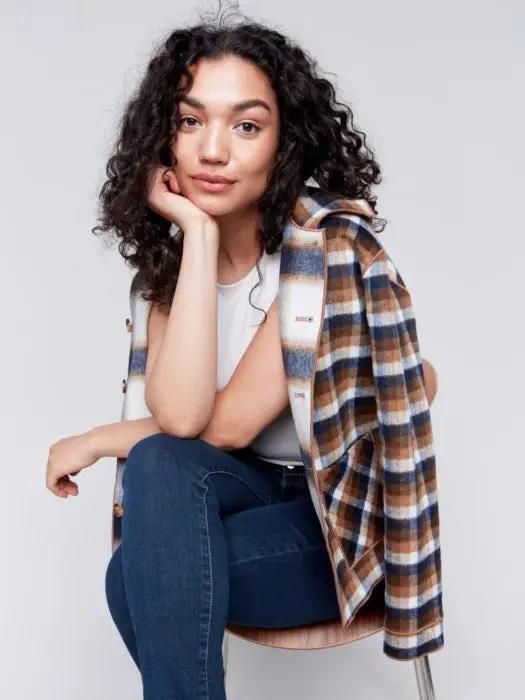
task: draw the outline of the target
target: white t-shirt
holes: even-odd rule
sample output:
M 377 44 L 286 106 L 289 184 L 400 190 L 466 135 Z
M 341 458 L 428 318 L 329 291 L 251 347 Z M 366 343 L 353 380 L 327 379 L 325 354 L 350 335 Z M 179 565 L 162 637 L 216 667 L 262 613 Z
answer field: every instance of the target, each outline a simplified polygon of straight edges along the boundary
M 232 284 L 217 284 L 218 338 L 218 366 L 217 387 L 218 391 L 227 385 L 237 365 L 264 318 L 261 308 L 267 312 L 278 291 L 281 245 L 273 254 L 269 255 L 264 251 L 259 263 L 262 279 L 256 288 L 259 277 L 257 266 L 253 267 L 242 279 Z M 298 439 L 289 405 L 286 409 L 270 424 L 259 433 L 249 446 L 261 459 L 287 465 L 303 465 Z

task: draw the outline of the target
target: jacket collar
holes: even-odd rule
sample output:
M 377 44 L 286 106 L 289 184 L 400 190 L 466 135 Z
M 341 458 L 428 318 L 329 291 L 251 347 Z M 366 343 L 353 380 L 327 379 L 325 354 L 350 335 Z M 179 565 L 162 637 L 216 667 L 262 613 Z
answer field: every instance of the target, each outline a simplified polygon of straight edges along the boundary
M 343 211 L 351 214 L 354 213 L 371 219 L 376 215 L 366 199 L 354 199 L 329 192 L 316 186 L 304 185 L 299 194 L 292 210 L 291 218 L 294 225 L 309 230 L 319 229 L 323 218 L 332 213 Z

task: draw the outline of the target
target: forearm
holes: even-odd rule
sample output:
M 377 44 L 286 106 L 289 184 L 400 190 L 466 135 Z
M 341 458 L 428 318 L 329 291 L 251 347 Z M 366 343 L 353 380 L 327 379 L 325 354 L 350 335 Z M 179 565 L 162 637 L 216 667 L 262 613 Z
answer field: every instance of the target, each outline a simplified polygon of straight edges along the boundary
M 239 370 L 247 370 L 241 366 L 236 371 L 227 387 L 217 392 L 214 407 L 210 421 L 198 437 L 211 444 L 227 450 L 238 449 L 250 444 L 246 436 L 252 436 L 253 432 L 252 420 L 250 418 L 250 412 L 253 402 L 254 388 L 247 385 L 246 381 L 235 381 Z M 434 400 L 437 390 L 437 372 L 431 363 L 426 359 L 422 359 L 425 391 L 429 405 Z M 279 392 L 280 382 L 273 383 L 268 376 L 264 386 L 275 387 L 274 392 L 276 396 Z M 278 404 L 273 413 L 282 410 L 283 406 Z M 257 431 L 264 426 L 258 426 Z M 261 385 L 259 393 L 263 390 Z
M 93 450 L 98 458 L 108 457 L 127 458 L 132 446 L 140 440 L 150 435 L 162 432 L 156 421 L 153 417 L 140 418 L 142 419 L 122 421 L 110 424 L 98 426 L 88 431 L 87 435 Z
M 217 265 L 218 237 L 203 226 L 201 230 L 185 233 L 181 266 L 165 332 L 147 384 L 147 404 L 151 412 L 166 431 L 184 435 L 194 434 L 203 429 L 211 419 L 215 399 L 217 371 Z
M 224 390 L 217 391 L 214 406 L 210 420 L 203 430 L 199 433 L 197 437 L 215 446 L 225 450 L 231 450 L 240 448 L 238 425 L 232 420 L 234 416 L 233 412 L 228 404 L 229 394 Z
M 250 445 L 253 440 L 265 427 L 273 422 L 289 404 L 288 384 L 283 362 L 278 310 L 278 302 L 277 297 L 268 308 L 266 321 L 259 327 L 236 367 L 228 383 L 217 395 L 212 419 L 201 437 L 205 439 L 209 437 L 222 442 L 226 449 L 239 449 Z

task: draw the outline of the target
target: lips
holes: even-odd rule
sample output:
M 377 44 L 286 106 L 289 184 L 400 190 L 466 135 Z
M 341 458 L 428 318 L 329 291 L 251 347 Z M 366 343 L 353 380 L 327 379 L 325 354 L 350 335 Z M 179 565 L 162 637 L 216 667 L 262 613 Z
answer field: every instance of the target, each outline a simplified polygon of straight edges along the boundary
M 202 180 L 213 183 L 231 184 L 235 181 L 231 178 L 217 174 L 208 173 L 202 172 L 203 173 L 198 173 L 192 177 L 195 179 Z
M 227 182 L 221 181 L 211 181 L 198 177 L 193 176 L 193 180 L 196 186 L 197 187 L 204 192 L 217 194 L 228 191 L 233 186 L 234 182 L 227 181 Z

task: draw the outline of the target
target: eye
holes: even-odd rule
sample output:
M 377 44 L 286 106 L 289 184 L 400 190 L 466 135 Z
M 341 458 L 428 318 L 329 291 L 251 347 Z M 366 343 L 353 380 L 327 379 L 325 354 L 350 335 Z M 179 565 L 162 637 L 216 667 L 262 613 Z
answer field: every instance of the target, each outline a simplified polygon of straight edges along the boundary
M 249 131 L 241 130 L 243 134 L 251 135 L 261 130 L 257 125 L 251 122 L 247 121 L 243 121 L 239 126 L 246 125 L 250 126 L 254 128 L 254 131 Z
M 179 120 L 179 126 L 180 124 L 181 126 L 185 119 L 188 120 L 192 120 L 196 122 L 197 121 L 196 118 L 189 116 L 184 116 L 186 117 L 181 117 Z M 191 126 L 193 125 L 188 125 Z
M 242 126 L 246 125 L 253 128 L 253 130 L 248 131 L 244 129 L 241 129 L 242 133 L 248 135 L 252 135 L 262 130 L 257 125 L 249 121 L 243 121 L 237 126 Z M 179 127 L 184 125 L 185 120 L 191 120 L 195 123 L 186 123 L 187 126 L 190 127 L 194 126 L 198 121 L 195 117 L 189 116 L 184 116 L 179 119 L 178 123 Z

